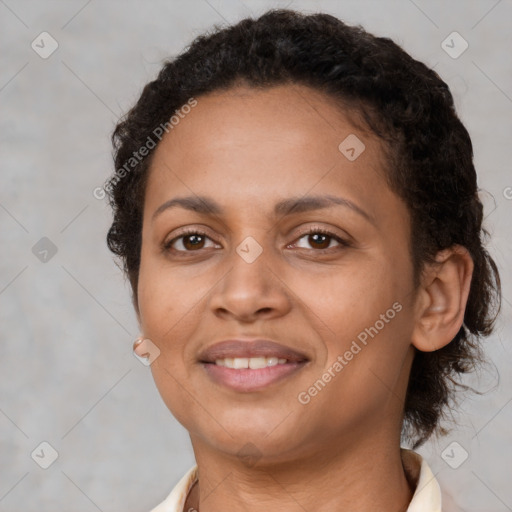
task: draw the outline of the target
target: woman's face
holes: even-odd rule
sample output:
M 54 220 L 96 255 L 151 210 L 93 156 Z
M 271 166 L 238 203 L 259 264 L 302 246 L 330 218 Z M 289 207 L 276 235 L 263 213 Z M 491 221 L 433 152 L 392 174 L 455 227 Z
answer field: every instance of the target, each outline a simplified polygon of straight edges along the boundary
M 198 97 L 196 104 L 164 138 L 155 150 L 145 197 L 138 295 L 141 331 L 161 352 L 150 366 L 164 403 L 189 432 L 195 447 L 235 456 L 249 447 L 265 460 L 284 461 L 353 443 L 359 437 L 400 430 L 403 400 L 413 353 L 410 343 L 413 321 L 412 263 L 409 256 L 410 222 L 406 206 L 388 187 L 384 177 L 382 148 L 376 138 L 355 128 L 326 96 L 303 86 L 281 86 L 261 91 L 239 88 Z M 210 355 L 210 359 L 229 359 L 224 364 L 244 365 L 245 361 L 229 361 L 239 355 L 255 355 L 250 368 L 237 369 L 205 362 L 207 350 L 220 341 L 239 339 L 241 344 Z M 242 352 L 251 339 L 271 340 L 285 347 L 280 352 L 264 345 L 251 354 Z M 178 197 L 188 201 L 158 211 L 161 205 Z M 297 354 L 283 364 L 286 347 Z M 215 202 L 218 212 L 196 207 Z M 338 201 L 323 201 L 324 196 L 336 197 Z M 288 207 L 274 208 L 285 200 Z

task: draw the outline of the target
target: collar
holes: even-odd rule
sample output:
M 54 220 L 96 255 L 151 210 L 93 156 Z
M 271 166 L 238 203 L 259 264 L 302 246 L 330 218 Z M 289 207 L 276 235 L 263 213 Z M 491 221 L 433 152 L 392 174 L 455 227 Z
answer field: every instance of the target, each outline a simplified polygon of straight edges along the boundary
M 415 489 L 415 491 L 406 512 L 442 512 L 441 507 L 441 489 L 426 460 L 418 453 L 408 449 L 401 448 L 401 456 L 404 470 L 409 481 Z

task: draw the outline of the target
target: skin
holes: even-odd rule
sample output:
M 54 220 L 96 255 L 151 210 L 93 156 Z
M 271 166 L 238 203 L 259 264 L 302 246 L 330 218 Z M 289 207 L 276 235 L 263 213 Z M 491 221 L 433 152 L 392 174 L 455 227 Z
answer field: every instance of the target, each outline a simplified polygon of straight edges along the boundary
M 333 100 L 305 86 L 289 85 L 260 90 L 241 87 L 197 97 L 198 103 L 160 142 L 153 155 L 145 197 L 137 312 L 141 331 L 161 352 L 150 366 L 156 385 L 167 407 L 189 432 L 200 475 L 186 505 L 202 512 L 274 510 L 278 511 L 321 510 L 406 511 L 415 487 L 407 482 L 400 454 L 400 434 L 405 392 L 415 350 L 437 350 L 451 341 L 462 324 L 473 265 L 466 250 L 457 246 L 439 254 L 437 266 L 427 267 L 418 290 L 414 290 L 410 246 L 410 217 L 404 202 L 386 185 L 383 149 L 378 139 L 355 125 L 342 111 L 333 107 Z M 306 353 L 310 362 L 292 376 L 253 393 L 236 392 L 213 382 L 196 359 L 200 351 L 216 342 L 238 336 L 268 338 Z M 298 401 L 298 394 L 310 388 L 363 331 L 372 325 L 398 300 L 402 308 L 306 406 Z M 338 206 L 274 217 L 274 204 L 284 198 L 329 194 L 350 200 L 369 215 L 370 221 L 349 207 Z M 209 196 L 225 210 L 221 215 L 202 214 L 179 207 L 165 210 L 153 220 L 153 213 L 169 199 L 185 196 Z M 355 161 L 350 162 L 337 147 L 351 133 L 365 143 L 365 149 Z M 235 250 L 250 235 L 263 249 L 256 261 L 248 263 Z M 181 235 L 185 226 L 207 234 L 195 246 L 188 237 L 178 239 L 165 251 L 161 245 Z M 345 247 L 333 237 L 315 239 L 299 231 L 323 227 L 351 244 Z M 237 454 L 250 441 L 259 457 L 249 462 Z

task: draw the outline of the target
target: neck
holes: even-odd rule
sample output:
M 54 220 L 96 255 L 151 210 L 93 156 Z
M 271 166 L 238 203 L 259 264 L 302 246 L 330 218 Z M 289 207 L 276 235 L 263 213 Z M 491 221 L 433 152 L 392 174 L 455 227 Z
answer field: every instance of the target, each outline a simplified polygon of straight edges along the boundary
M 264 464 L 260 461 L 253 467 L 249 467 L 231 456 L 219 456 L 218 452 L 212 453 L 203 446 L 199 449 L 198 440 L 193 440 L 199 471 L 199 480 L 189 494 L 184 511 L 217 512 L 227 510 L 236 510 L 242 512 L 258 512 L 264 509 L 279 512 L 296 512 L 300 510 L 356 510 L 360 512 L 393 512 L 406 511 L 413 495 L 413 487 L 408 482 L 403 466 L 398 442 L 383 442 L 380 435 L 359 443 L 334 441 L 322 452 L 317 449 L 299 460 Z M 331 446 L 341 446 L 339 450 L 333 450 Z

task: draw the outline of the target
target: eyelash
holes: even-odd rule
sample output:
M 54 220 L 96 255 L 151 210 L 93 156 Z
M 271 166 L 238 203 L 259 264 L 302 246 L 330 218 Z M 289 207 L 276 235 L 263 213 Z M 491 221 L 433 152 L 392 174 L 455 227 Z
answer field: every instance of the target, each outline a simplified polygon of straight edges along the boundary
M 318 227 L 314 227 L 300 233 L 297 239 L 297 241 L 307 235 L 316 234 L 322 234 L 334 239 L 343 247 L 351 247 L 351 244 L 346 240 L 341 238 L 332 232 L 328 230 Z M 198 235 L 212 239 L 204 232 L 194 228 L 190 228 L 185 230 L 178 236 L 164 243 L 163 248 L 164 251 L 170 251 L 174 242 L 189 235 Z M 311 249 L 318 253 L 323 253 L 331 251 L 333 247 L 325 249 Z M 174 252 L 181 253 L 188 253 L 199 252 L 197 251 L 186 251 L 180 250 L 178 251 L 174 250 Z

